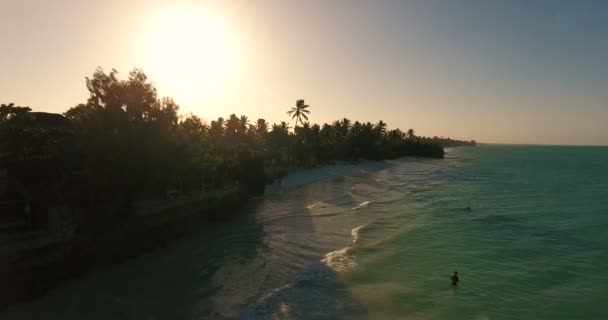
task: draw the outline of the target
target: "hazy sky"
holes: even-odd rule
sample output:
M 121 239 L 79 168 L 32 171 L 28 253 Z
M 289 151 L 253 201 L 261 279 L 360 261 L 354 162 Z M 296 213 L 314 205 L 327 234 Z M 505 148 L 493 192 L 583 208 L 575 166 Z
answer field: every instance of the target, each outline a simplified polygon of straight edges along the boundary
M 276 121 L 287 120 L 286 111 L 301 97 L 312 106 L 311 122 L 325 122 L 344 117 L 362 121 L 384 120 L 390 127 L 413 128 L 421 135 L 439 135 L 490 142 L 567 144 L 608 144 L 608 1 L 457 1 L 253 1 L 236 1 L 0 0 L 0 102 L 27 105 L 38 111 L 62 112 L 87 99 L 85 80 L 99 65 L 107 71 L 116 67 L 124 77 L 134 67 L 141 67 L 157 85 L 160 95 L 173 97 L 185 112 L 193 112 L 207 120 L 234 113 Z

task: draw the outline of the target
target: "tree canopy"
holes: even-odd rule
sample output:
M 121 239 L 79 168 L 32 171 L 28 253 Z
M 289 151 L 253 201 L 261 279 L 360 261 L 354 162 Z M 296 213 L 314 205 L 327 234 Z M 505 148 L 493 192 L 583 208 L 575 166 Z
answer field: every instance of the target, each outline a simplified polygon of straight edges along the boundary
M 207 122 L 192 114 L 180 116 L 178 104 L 170 98 L 158 96 L 156 88 L 141 69 L 133 69 L 123 81 L 115 69 L 107 73 L 98 68 L 86 81 L 89 97 L 86 102 L 70 108 L 62 115 L 30 117 L 31 109 L 10 104 L 0 106 L 0 133 L 3 141 L 15 141 L 2 147 L 15 164 L 19 161 L 17 155 L 39 146 L 37 153 L 51 153 L 57 167 L 72 178 L 52 186 L 65 196 L 61 198 L 77 206 L 91 208 L 108 207 L 119 216 L 128 215 L 130 204 L 139 199 L 153 199 L 164 198 L 169 190 L 178 190 L 183 194 L 236 187 L 241 193 L 250 195 L 262 193 L 265 184 L 286 174 L 289 169 L 327 164 L 337 161 L 378 160 L 408 156 L 443 157 L 443 146 L 470 145 L 475 143 L 441 138 L 418 137 L 411 128 L 405 133 L 398 129 L 389 129 L 385 121 L 363 122 L 343 118 L 330 124 L 312 124 L 308 122 L 311 107 L 301 99 L 287 112 L 296 122 L 292 128 L 288 122 L 270 123 L 264 119 L 251 120 L 247 115 L 232 114 Z M 68 149 L 68 158 L 59 155 Z

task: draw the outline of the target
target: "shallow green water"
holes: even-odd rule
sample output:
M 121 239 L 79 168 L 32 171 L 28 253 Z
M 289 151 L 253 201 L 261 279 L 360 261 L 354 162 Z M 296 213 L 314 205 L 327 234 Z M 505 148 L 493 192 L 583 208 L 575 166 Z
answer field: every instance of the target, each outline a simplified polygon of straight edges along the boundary
M 273 319 L 608 319 L 608 313 L 608 233 L 608 148 L 513 146 L 483 146 L 449 150 L 446 159 L 406 159 L 363 166 L 355 175 L 322 181 L 269 195 L 255 201 L 237 219 L 218 226 L 204 227 L 194 235 L 124 264 L 102 268 L 57 289 L 40 301 L 11 308 L 0 315 L 0 319 Z M 450 286 L 449 275 L 457 269 L 462 283 L 456 290 Z

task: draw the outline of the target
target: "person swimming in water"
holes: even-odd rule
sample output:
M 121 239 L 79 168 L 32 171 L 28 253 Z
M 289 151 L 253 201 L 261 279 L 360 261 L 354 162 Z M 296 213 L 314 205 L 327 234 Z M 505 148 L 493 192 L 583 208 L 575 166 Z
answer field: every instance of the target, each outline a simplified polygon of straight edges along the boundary
M 456 270 L 453 275 L 451 277 L 452 286 L 457 286 L 459 281 L 458 273 Z

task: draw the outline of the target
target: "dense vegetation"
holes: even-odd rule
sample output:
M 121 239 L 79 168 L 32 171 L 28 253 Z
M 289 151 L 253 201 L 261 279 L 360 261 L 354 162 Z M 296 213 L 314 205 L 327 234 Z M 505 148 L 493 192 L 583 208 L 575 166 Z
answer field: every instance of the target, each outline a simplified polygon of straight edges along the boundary
M 130 72 L 127 80 L 120 80 L 116 70 L 106 73 L 99 69 L 85 82 L 91 97 L 87 101 L 68 110 L 64 116 L 37 112 L 10 104 L 0 106 L 0 137 L 3 161 L 11 182 L 4 196 L 38 199 L 48 206 L 59 202 L 82 208 L 109 208 L 120 219 L 127 216 L 133 200 L 165 198 L 171 189 L 182 194 L 236 187 L 241 193 L 249 195 L 263 193 L 264 185 L 286 174 L 290 168 L 315 166 L 339 161 L 378 160 L 409 155 L 435 157 L 443 157 L 443 146 L 468 145 L 475 143 L 438 138 L 417 137 L 412 129 L 402 133 L 399 129 L 387 130 L 387 123 L 353 122 L 346 118 L 322 125 L 308 123 L 309 106 L 299 99 L 289 113 L 296 125 L 292 128 L 285 122 L 270 125 L 265 119 L 250 120 L 247 116 L 234 114 L 206 123 L 195 115 L 179 116 L 179 105 L 169 98 L 159 98 L 156 89 L 143 72 L 137 69 Z

